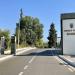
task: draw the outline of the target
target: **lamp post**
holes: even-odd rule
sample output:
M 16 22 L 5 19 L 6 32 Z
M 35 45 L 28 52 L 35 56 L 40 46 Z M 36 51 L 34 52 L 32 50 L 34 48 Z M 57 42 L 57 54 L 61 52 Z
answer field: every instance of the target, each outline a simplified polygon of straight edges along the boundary
M 23 15 L 22 8 L 20 10 L 20 16 L 18 28 L 18 47 L 19 49 L 20 37 L 20 22 L 22 19 Z
M 18 47 L 19 49 L 19 45 L 20 35 L 20 23 L 19 21 L 18 32 Z

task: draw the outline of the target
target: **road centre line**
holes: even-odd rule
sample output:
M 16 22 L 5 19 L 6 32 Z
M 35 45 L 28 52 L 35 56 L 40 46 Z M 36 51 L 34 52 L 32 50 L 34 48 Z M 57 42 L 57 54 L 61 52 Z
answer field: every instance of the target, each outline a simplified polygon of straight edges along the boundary
M 28 67 L 28 66 L 27 64 L 24 68 L 25 71 Z
M 31 60 L 30 59 L 29 63 L 32 63 L 33 59 L 34 60 L 36 56 L 33 56 Z
M 23 75 L 23 72 L 20 72 L 19 75 Z

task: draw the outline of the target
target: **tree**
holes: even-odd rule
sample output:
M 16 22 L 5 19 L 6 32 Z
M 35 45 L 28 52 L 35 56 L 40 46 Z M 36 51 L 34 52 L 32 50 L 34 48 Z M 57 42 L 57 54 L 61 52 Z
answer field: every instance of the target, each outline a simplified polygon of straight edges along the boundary
M 26 44 L 27 43 L 32 43 L 30 42 L 32 41 L 29 42 L 30 39 L 31 41 L 31 39 L 32 29 L 32 17 L 28 16 L 23 17 L 20 21 L 20 31 L 21 35 L 20 39 L 20 43 Z
M 30 16 L 23 16 L 23 12 L 21 8 L 20 13 L 20 17 L 19 21 L 16 25 L 16 32 L 15 33 L 17 40 L 18 43 L 18 37 L 21 39 L 19 40 L 20 44 L 27 45 L 33 45 L 37 46 L 37 43 L 40 44 L 38 46 L 40 46 L 41 45 L 43 41 L 42 42 L 43 32 L 43 24 L 41 24 L 38 18 L 34 18 Z M 18 36 L 18 32 L 20 31 L 20 36 Z
M 43 43 L 40 43 L 44 41 L 39 41 L 42 40 L 43 34 L 42 36 L 43 32 L 43 24 L 41 24 L 38 18 L 34 18 L 30 16 L 22 16 L 21 20 L 20 18 L 20 24 L 19 22 L 20 26 L 20 29 L 19 27 L 20 31 L 20 44 L 27 45 L 37 45 L 37 41 L 38 42 L 40 42 L 38 44 L 41 45 Z M 18 24 L 16 27 L 16 37 L 18 33 L 17 34 L 18 30 Z
M 45 43 L 43 44 L 44 48 L 48 48 L 48 43 L 47 42 L 43 42 Z
M 49 48 L 54 47 L 56 47 L 57 41 L 57 36 L 54 23 L 53 22 L 50 26 L 49 34 L 48 38 L 49 42 L 48 40 L 48 46 Z
M 41 24 L 38 18 L 34 18 L 33 21 L 33 30 L 35 33 L 35 45 L 37 46 L 38 45 L 39 46 L 43 44 L 40 42 L 44 42 L 42 41 L 43 33 L 43 24 Z M 37 45 L 37 43 L 38 43 L 38 44 Z

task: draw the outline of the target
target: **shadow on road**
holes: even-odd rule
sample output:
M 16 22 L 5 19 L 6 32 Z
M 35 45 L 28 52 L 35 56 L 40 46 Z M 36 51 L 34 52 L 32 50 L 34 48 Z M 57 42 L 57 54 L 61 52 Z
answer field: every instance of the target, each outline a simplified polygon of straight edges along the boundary
M 47 50 L 39 52 L 34 52 L 30 53 L 23 55 L 25 54 L 21 55 L 16 55 L 19 56 L 54 56 L 62 54 L 61 53 L 61 51 L 59 50 Z

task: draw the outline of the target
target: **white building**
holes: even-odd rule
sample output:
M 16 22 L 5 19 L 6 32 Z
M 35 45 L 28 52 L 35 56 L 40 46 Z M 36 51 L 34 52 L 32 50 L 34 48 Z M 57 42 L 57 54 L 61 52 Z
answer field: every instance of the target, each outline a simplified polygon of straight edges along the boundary
M 67 13 L 65 14 L 61 14 L 61 38 L 62 46 L 62 50 L 63 54 L 74 55 L 75 55 L 75 13 Z

